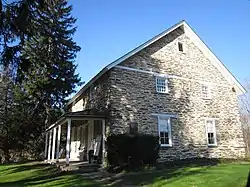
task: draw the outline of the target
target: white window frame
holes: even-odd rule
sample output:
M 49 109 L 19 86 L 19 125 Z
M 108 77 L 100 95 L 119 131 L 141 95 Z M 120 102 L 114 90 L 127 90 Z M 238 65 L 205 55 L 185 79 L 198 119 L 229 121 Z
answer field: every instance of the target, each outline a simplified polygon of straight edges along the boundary
M 207 145 L 210 146 L 217 146 L 217 142 L 216 127 L 216 119 L 212 118 L 206 118 L 205 121 L 206 137 L 207 141 Z M 208 121 L 212 121 L 213 127 L 213 132 L 211 133 L 214 133 L 214 143 L 212 144 L 209 143 L 208 135 L 209 131 L 208 133 L 208 128 L 207 123 Z
M 211 89 L 210 85 L 206 84 L 202 84 L 201 87 L 201 95 L 202 99 L 211 99 L 212 98 L 211 93 Z M 203 90 L 203 87 L 207 87 L 207 93 L 205 94 Z M 208 96 L 205 96 L 206 95 Z
M 158 115 L 158 119 L 157 117 L 158 123 L 158 131 L 159 139 L 159 143 L 161 147 L 172 147 L 172 135 L 171 122 L 171 118 L 170 116 L 166 116 Z M 168 134 L 168 142 L 170 143 L 166 144 L 161 144 L 161 138 L 160 133 L 163 132 L 167 132 Z M 169 130 L 165 131 L 161 131 L 160 122 L 162 120 L 166 120 L 167 122 L 167 129 Z
M 156 92 L 159 93 L 168 93 L 169 91 L 168 86 L 168 82 L 167 77 L 161 76 L 156 76 L 155 81 L 156 79 Z M 159 88 L 158 84 L 158 80 L 164 80 L 165 82 L 165 91 L 161 91 Z

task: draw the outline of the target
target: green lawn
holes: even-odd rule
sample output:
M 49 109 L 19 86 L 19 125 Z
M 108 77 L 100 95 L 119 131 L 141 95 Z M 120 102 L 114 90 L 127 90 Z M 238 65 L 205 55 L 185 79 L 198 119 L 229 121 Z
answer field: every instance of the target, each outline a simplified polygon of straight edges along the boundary
M 120 186 L 126 185 L 137 186 L 152 186 L 159 187 L 157 186 L 178 187 L 202 187 L 206 186 L 221 187 L 245 187 L 247 183 L 247 180 L 250 167 L 250 163 L 239 163 L 223 164 L 212 166 L 199 166 L 167 169 L 159 171 L 144 173 L 115 175 L 110 177 L 99 176 L 94 179 L 89 179 L 95 175 L 88 177 L 68 172 L 61 173 L 53 166 L 45 165 L 37 163 L 28 163 L 24 164 L 20 164 L 0 165 L 0 187 L 9 186 L 59 186 L 57 187 L 68 186 Z

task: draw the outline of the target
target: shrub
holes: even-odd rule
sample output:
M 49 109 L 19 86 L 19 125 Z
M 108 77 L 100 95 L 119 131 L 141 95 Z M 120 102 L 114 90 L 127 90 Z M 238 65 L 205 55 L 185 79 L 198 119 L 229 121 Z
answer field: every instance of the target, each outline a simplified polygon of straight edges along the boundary
M 132 170 L 140 168 L 143 166 L 148 165 L 154 166 L 156 163 L 156 161 L 159 156 L 159 137 L 153 136 L 154 135 L 136 134 L 133 135 L 129 134 L 119 134 L 117 135 L 112 135 L 108 137 L 107 142 L 107 157 L 108 165 L 109 165 L 111 169 L 117 168 L 118 169 L 127 169 Z

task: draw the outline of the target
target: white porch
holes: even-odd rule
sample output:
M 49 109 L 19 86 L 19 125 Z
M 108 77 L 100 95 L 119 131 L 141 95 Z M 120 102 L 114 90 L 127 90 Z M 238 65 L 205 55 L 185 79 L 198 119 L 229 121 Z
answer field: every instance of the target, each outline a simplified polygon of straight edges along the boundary
M 70 161 L 81 161 L 83 162 L 92 160 L 93 158 L 95 163 L 103 164 L 105 156 L 105 115 L 95 114 L 87 114 L 85 111 L 75 112 L 68 113 L 64 115 L 55 123 L 46 129 L 45 144 L 45 161 L 51 163 L 55 162 L 59 162 L 59 160 L 65 159 L 66 165 L 69 165 Z

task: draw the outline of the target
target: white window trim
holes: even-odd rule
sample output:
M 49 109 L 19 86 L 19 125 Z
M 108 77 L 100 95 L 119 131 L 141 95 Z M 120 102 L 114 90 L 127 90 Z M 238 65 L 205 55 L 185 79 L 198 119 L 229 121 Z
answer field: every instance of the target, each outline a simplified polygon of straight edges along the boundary
M 173 143 L 172 145 L 172 133 L 171 122 L 171 118 L 166 116 L 162 117 L 164 116 L 159 115 L 157 116 L 158 124 L 158 129 L 159 143 L 161 147 L 172 147 Z M 160 137 L 160 123 L 159 125 L 160 118 L 164 118 L 168 120 L 168 125 L 169 133 L 168 131 L 169 135 L 169 144 L 161 144 Z
M 168 114 L 160 113 L 162 114 L 155 113 L 150 114 L 153 116 L 160 117 L 165 118 L 163 117 L 168 118 L 178 118 L 178 115 L 174 114 Z
M 208 100 L 212 99 L 211 92 L 211 86 L 207 84 L 202 84 L 201 87 L 201 98 L 206 100 L 207 99 Z M 202 89 L 202 86 L 206 86 L 208 89 L 208 97 L 204 97 Z
M 213 146 L 217 146 L 217 137 L 216 128 L 215 124 L 216 120 L 215 118 L 206 118 L 205 121 L 206 137 L 207 141 L 207 145 L 212 147 Z M 213 121 L 214 136 L 214 144 L 209 144 L 208 137 L 207 125 L 207 121 Z
M 181 80 L 190 81 L 202 84 L 206 84 L 219 86 L 227 88 L 231 88 L 232 86 L 225 84 L 220 84 L 212 82 L 208 82 L 203 80 L 197 79 L 193 79 L 179 76 L 166 74 L 160 74 L 156 72 L 152 71 L 148 71 L 139 69 L 133 68 L 118 65 L 116 66 L 115 67 L 115 68 L 127 70 L 132 71 L 143 73 L 144 73 L 156 76 L 162 76 L 173 79 L 177 79 Z
M 168 93 L 169 91 L 168 84 L 168 80 L 166 76 L 162 76 L 156 75 L 155 78 L 155 82 L 156 86 L 155 89 L 156 87 L 156 92 L 159 93 Z M 162 92 L 158 91 L 157 86 L 157 79 L 165 79 L 165 92 Z

